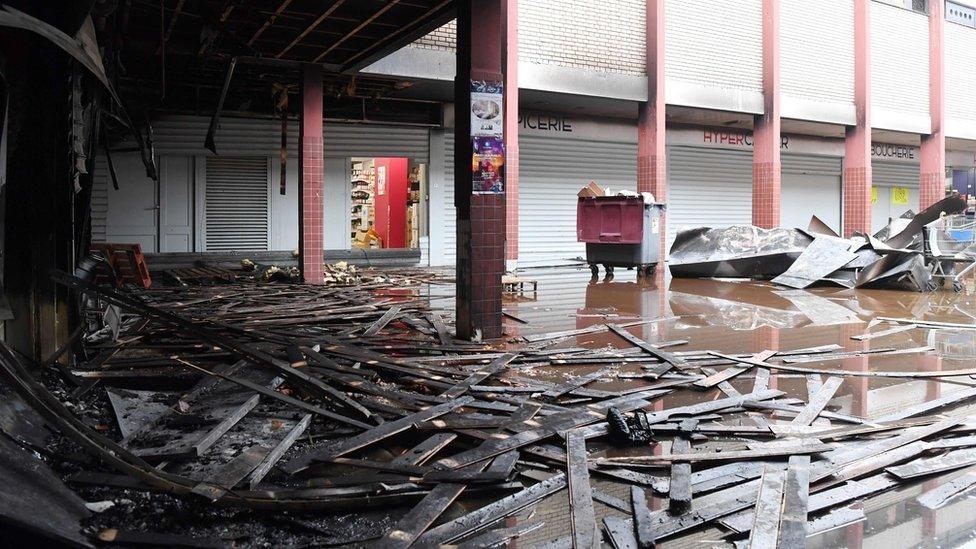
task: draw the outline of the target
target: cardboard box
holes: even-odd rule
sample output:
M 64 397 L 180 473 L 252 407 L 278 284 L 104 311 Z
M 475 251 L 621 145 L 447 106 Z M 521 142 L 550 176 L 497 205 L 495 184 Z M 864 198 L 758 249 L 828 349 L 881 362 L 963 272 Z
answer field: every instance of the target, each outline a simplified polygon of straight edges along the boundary
M 578 197 L 585 198 L 589 198 L 593 197 L 604 196 L 605 194 L 603 190 L 595 181 L 591 181 L 578 192 Z

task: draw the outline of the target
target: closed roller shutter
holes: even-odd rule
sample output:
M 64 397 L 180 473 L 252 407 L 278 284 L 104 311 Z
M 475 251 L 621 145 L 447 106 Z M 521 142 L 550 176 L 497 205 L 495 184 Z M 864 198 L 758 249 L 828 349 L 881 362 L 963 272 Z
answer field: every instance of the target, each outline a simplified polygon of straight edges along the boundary
M 519 266 L 564 264 L 585 255 L 585 246 L 576 240 L 576 207 L 578 190 L 592 180 L 614 192 L 623 189 L 635 190 L 637 177 L 636 159 L 637 155 L 636 143 L 626 143 L 562 139 L 544 136 L 527 136 L 520 136 L 519 213 Z
M 98 155 L 93 166 L 91 206 L 91 241 L 96 242 L 105 242 L 107 237 L 107 227 L 109 180 L 108 165 L 103 152 Z
M 444 265 L 454 266 L 456 261 L 456 224 L 457 214 L 454 201 L 454 145 L 453 134 L 445 131 L 444 147 L 445 151 L 444 164 L 444 243 Z
M 918 164 L 883 162 L 874 161 L 872 165 L 872 184 L 878 199 L 872 204 L 872 232 L 876 232 L 886 225 L 891 218 L 899 217 L 909 209 L 917 213 L 919 208 L 919 189 L 920 169 Z M 894 187 L 908 188 L 908 197 L 907 204 L 895 203 Z
M 220 157 L 207 157 L 206 164 L 205 210 L 205 251 L 236 251 L 267 250 L 269 243 L 269 170 L 267 157 Z
M 782 159 L 781 192 L 781 227 L 806 229 L 812 216 L 815 215 L 835 231 L 841 233 L 841 184 L 842 162 L 840 158 L 832 157 L 783 154 Z
M 323 127 L 325 157 L 407 157 L 419 162 L 428 163 L 429 153 L 429 129 L 425 127 L 338 123 L 326 122 Z M 216 145 L 220 155 L 277 155 L 280 145 L 280 121 L 267 118 L 237 118 L 223 117 L 216 135 Z M 164 116 L 154 123 L 155 149 L 159 154 L 210 154 L 202 147 L 209 124 L 209 119 L 205 117 L 181 115 Z M 297 155 L 299 123 L 291 119 L 288 128 L 288 150 L 290 155 Z
M 726 227 L 732 225 L 751 224 L 752 210 L 752 152 L 746 151 L 701 149 L 688 147 L 671 147 L 669 151 L 668 175 L 669 187 L 667 218 L 668 222 L 668 241 L 673 241 L 675 234 L 684 228 L 702 227 Z

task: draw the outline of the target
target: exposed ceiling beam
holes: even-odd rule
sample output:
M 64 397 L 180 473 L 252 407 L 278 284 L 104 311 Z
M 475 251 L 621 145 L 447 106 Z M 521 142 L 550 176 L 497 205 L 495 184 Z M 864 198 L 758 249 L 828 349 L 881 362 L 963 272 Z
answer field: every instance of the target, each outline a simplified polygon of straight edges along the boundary
M 247 45 L 251 46 L 256 39 L 269 27 L 276 22 L 277 19 L 293 0 L 283 0 L 276 10 L 254 34 L 248 41 Z
M 345 2 L 345 0 L 336 0 L 334 4 L 324 12 L 317 18 L 301 33 L 287 46 L 274 57 L 281 59 L 280 58 L 296 45 L 308 34 L 312 31 Z
M 343 70 L 347 72 L 357 71 L 378 59 L 394 51 L 409 41 L 414 35 L 418 39 L 429 32 L 450 21 L 455 16 L 456 0 L 443 0 L 410 23 L 402 26 L 369 48 L 364 49 L 347 59 L 343 64 Z
M 320 54 L 313 60 L 314 64 L 320 62 L 323 58 L 337 47 L 353 36 L 376 19 L 381 16 L 399 3 L 399 0 L 390 0 L 389 3 L 358 25 Z

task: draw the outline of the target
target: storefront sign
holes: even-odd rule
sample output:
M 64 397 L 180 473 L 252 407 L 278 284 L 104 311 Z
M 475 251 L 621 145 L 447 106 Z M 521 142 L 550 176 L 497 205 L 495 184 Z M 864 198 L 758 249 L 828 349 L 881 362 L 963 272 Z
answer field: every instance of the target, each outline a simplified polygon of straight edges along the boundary
M 904 187 L 891 187 L 891 201 L 893 205 L 909 205 L 909 189 Z
M 754 142 L 753 133 L 747 131 L 725 130 L 713 130 L 705 129 L 702 133 L 702 143 L 706 144 L 747 147 L 751 148 Z M 790 140 L 790 136 L 786 135 L 781 135 L 781 150 L 789 150 Z
M 503 139 L 495 137 L 472 137 L 473 150 L 472 165 L 472 194 L 500 194 L 504 192 L 504 163 L 505 157 Z
M 386 166 L 380 166 L 376 168 L 377 188 L 377 195 L 386 195 L 386 184 L 387 180 L 386 173 Z
M 871 145 L 871 158 L 905 160 L 911 161 L 918 159 L 918 151 L 916 147 L 905 145 L 897 145 L 877 143 Z
M 573 121 L 568 116 L 556 114 L 524 113 L 519 115 L 518 123 L 521 128 L 547 132 L 574 133 Z
M 502 138 L 504 126 L 503 107 L 503 84 L 500 82 L 472 81 L 471 88 L 471 103 L 470 107 L 471 125 L 471 137 L 493 137 Z

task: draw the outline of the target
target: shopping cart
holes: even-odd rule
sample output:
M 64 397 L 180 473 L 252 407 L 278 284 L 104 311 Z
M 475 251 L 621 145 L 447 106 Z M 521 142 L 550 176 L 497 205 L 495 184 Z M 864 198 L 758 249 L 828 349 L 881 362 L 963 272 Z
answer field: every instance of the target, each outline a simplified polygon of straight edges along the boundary
M 973 217 L 962 214 L 943 217 L 926 226 L 924 244 L 925 260 L 931 269 L 933 280 L 937 287 L 944 287 L 947 280 L 951 280 L 955 292 L 963 289 L 962 279 L 976 268 L 976 221 Z

